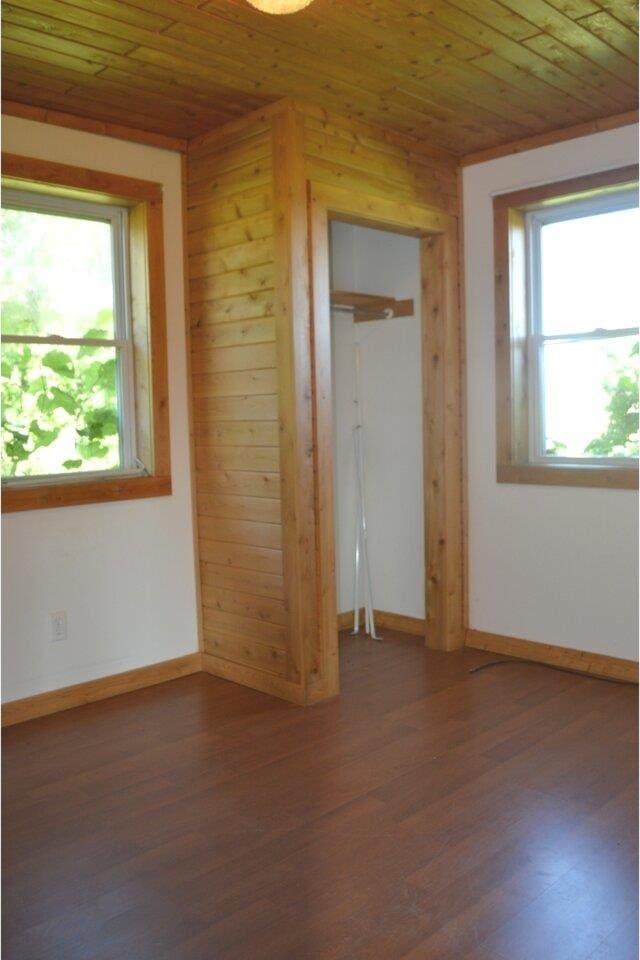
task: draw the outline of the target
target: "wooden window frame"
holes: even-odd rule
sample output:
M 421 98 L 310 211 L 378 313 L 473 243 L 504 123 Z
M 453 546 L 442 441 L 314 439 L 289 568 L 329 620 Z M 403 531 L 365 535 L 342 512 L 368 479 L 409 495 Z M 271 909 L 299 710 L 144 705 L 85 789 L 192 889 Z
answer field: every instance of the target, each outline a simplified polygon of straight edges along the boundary
M 138 458 L 144 466 L 145 474 L 136 476 L 112 475 L 83 481 L 76 476 L 68 481 L 7 487 L 3 492 L 2 512 L 10 512 L 171 495 L 171 481 L 165 290 L 162 184 L 13 154 L 2 153 L 3 186 L 44 194 L 70 197 L 105 204 L 118 204 L 128 208 L 131 317 L 134 352 L 134 413 Z
M 493 203 L 494 217 L 495 311 L 496 333 L 496 436 L 497 482 L 634 489 L 638 481 L 637 461 L 626 465 L 608 463 L 596 464 L 539 463 L 531 461 L 529 439 L 530 419 L 528 336 L 528 310 L 525 217 L 528 211 L 588 198 L 637 184 L 637 167 L 630 166 L 496 196 Z

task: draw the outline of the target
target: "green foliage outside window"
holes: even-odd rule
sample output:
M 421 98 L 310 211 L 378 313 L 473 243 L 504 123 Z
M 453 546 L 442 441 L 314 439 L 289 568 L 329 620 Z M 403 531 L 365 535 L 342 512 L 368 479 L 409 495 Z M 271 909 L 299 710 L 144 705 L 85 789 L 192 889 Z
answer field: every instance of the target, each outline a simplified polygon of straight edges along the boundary
M 116 469 L 121 465 L 117 400 L 116 347 L 108 346 L 3 342 L 1 368 L 3 388 L 2 427 L 3 476 L 13 477 L 83 471 Z M 111 268 L 110 229 L 108 224 L 5 208 L 2 223 L 3 334 L 30 336 L 57 335 L 109 340 L 114 338 Z
M 610 398 L 607 408 L 609 416 L 609 423 L 606 431 L 587 445 L 585 452 L 594 456 L 637 457 L 639 453 L 639 395 L 638 372 L 639 345 L 637 341 L 633 346 L 626 362 L 616 371 L 615 378 L 605 384 L 605 389 Z

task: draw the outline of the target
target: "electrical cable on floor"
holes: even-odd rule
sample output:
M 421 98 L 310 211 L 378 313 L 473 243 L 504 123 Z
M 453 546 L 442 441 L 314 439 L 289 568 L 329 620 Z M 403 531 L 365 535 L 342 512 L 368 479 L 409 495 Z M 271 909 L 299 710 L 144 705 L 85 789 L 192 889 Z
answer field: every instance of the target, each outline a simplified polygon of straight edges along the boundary
M 586 678 L 601 680 L 612 683 L 635 686 L 638 685 L 633 681 L 601 676 L 590 673 L 569 668 L 520 658 L 507 658 L 488 662 L 469 669 L 469 674 L 474 674 L 491 667 L 507 664 L 523 664 L 531 666 L 542 667 Z

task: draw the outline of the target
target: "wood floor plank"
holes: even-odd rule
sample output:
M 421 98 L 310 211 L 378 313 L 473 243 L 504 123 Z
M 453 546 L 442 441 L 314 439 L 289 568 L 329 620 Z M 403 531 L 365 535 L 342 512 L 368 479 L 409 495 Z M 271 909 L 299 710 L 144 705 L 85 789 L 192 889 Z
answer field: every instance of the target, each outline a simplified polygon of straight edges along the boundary
M 628 960 L 637 956 L 636 914 L 637 690 L 631 687 L 518 663 L 470 674 L 469 668 L 491 661 L 493 655 L 473 650 L 448 654 L 424 650 L 420 641 L 386 630 L 384 643 L 344 635 L 341 646 L 341 697 L 303 709 L 203 673 L 4 729 L 4 954 L 12 960 L 439 960 Z M 279 577 L 263 574 L 265 594 L 279 595 Z M 280 604 L 254 598 L 251 604 Z

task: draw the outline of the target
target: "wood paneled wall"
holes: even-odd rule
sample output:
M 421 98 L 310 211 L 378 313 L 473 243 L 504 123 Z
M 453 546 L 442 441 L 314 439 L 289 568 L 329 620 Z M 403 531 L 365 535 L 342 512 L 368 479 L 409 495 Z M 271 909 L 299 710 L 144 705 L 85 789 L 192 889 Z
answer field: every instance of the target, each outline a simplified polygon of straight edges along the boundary
M 287 639 L 281 542 L 278 408 L 274 306 L 275 269 L 273 243 L 271 117 L 258 114 L 249 121 L 203 138 L 192 147 L 188 159 L 188 241 L 191 321 L 193 424 L 204 653 L 276 679 L 287 676 Z
M 419 203 L 455 215 L 458 208 L 457 159 L 447 152 L 422 141 L 414 140 L 386 130 L 379 130 L 350 119 L 338 117 L 316 107 L 301 104 L 305 119 L 305 172 L 308 180 L 345 188 L 352 192 L 390 200 Z
M 373 197 L 424 203 L 451 214 L 458 210 L 456 163 L 446 152 L 285 100 L 191 142 L 188 157 L 188 246 L 191 314 L 192 384 L 204 661 L 210 672 L 301 703 L 326 696 L 317 642 L 317 588 L 314 528 L 312 374 L 306 180 L 327 183 Z

